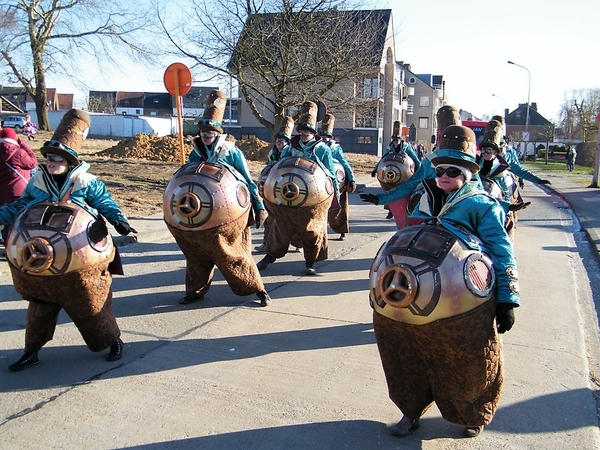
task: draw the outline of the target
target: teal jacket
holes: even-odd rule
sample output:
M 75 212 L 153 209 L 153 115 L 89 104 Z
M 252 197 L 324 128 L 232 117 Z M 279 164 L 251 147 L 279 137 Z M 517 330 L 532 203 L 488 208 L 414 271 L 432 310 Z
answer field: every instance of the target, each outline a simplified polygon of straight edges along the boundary
M 232 174 L 240 181 L 246 184 L 250 192 L 254 213 L 256 214 L 261 210 L 266 210 L 259 194 L 258 188 L 252 179 L 245 157 L 241 150 L 236 147 L 234 142 L 226 140 L 227 134 L 220 134 L 210 147 L 206 147 L 200 138 L 195 138 L 192 152 L 188 156 L 188 163 L 195 162 L 202 162 L 221 163 L 230 169 Z
M 355 182 L 355 176 L 350 164 L 345 155 L 342 148 L 338 143 L 332 140 L 325 144 L 330 147 L 332 154 L 333 159 L 338 161 L 344 169 L 346 177 L 347 182 Z
M 32 205 L 43 202 L 56 202 L 64 199 L 71 189 L 70 200 L 83 208 L 97 218 L 102 215 L 114 226 L 119 222 L 128 222 L 122 211 L 109 193 L 104 183 L 88 172 L 89 164 L 82 162 L 68 173 L 66 180 L 60 189 L 52 177 L 47 171 L 45 164 L 39 165 L 40 169 L 30 181 L 21 197 L 13 202 L 0 207 L 0 224 L 8 224 L 13 222 L 20 213 Z
M 529 170 L 521 165 L 521 164 L 514 148 L 509 146 L 503 148 L 502 152 L 499 154 L 510 166 L 510 171 L 520 178 L 524 180 L 529 181 L 535 184 L 539 184 L 542 179 L 534 174 Z
M 438 187 L 433 179 L 422 181 L 425 192 L 422 196 L 419 203 L 410 217 L 422 219 L 429 223 L 441 225 L 461 240 L 472 250 L 479 250 L 485 253 L 491 258 L 496 277 L 497 303 L 511 303 L 519 307 L 519 291 L 517 267 L 512 243 L 504 227 L 505 219 L 505 212 L 499 202 L 480 188 L 479 182 L 473 181 L 466 183 L 459 189 L 450 193 L 445 201 L 443 191 Z

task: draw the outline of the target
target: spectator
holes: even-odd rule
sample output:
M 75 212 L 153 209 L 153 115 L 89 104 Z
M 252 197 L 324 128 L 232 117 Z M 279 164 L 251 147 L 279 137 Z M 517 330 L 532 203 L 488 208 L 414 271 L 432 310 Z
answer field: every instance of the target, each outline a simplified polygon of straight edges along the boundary
M 571 173 L 574 169 L 574 166 L 577 155 L 576 147 L 572 146 L 568 146 L 567 148 L 566 161 L 567 168 Z
M 31 116 L 26 114 L 25 119 L 26 121 L 22 131 L 22 133 L 28 137 L 28 140 L 33 140 L 35 135 L 36 133 L 37 135 L 38 129 L 37 124 L 31 121 Z
M 12 128 L 5 128 L 0 131 L 0 206 L 7 203 L 11 203 L 20 197 L 23 193 L 30 179 L 30 172 L 37 167 L 38 163 L 36 156 L 28 145 L 18 137 Z M 5 235 L 5 230 L 3 227 L 2 234 L 2 241 L 4 241 Z

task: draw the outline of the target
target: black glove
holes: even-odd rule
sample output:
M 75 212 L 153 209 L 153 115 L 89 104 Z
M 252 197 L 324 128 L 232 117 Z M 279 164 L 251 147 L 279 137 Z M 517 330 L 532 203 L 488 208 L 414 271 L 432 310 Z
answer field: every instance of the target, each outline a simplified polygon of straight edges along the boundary
M 356 182 L 352 181 L 348 183 L 347 191 L 350 193 L 352 193 L 356 191 Z
M 509 207 L 509 211 L 515 211 L 515 212 L 525 208 L 531 204 L 531 202 L 523 202 L 521 203 L 511 204 Z
M 513 312 L 514 305 L 509 303 L 497 303 L 496 308 L 496 318 L 497 330 L 500 335 L 510 330 L 514 324 L 515 320 L 514 311 Z
M 359 194 L 360 197 L 363 202 L 368 202 L 377 205 L 379 204 L 379 200 L 377 196 L 378 195 L 370 194 Z
M 376 169 L 375 171 L 374 169 L 371 173 L 371 177 L 376 177 L 377 173 Z
M 540 180 L 538 184 L 543 185 L 551 185 L 551 182 L 548 180 Z
M 115 226 L 116 231 L 121 235 L 127 235 L 131 233 L 137 233 L 137 231 L 129 225 L 129 223 L 123 221 L 119 221 Z
M 268 214 L 266 210 L 259 210 L 255 220 L 256 224 L 256 228 L 259 229 L 265 222 L 268 216 Z

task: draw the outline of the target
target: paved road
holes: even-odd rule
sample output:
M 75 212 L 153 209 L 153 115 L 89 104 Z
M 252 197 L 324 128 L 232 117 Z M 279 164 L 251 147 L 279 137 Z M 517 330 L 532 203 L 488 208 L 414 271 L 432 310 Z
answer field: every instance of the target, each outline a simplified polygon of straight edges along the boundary
M 525 192 L 532 205 L 521 213 L 515 240 L 523 299 L 515 327 L 505 335 L 506 384 L 497 417 L 477 440 L 460 439 L 462 428 L 444 421 L 435 407 L 424 416 L 421 429 L 403 440 L 390 436 L 386 427 L 401 416 L 389 399 L 373 335 L 366 280 L 373 255 L 395 230 L 382 208 L 360 203 L 356 194 L 351 197 L 352 232 L 346 242 L 331 240 L 331 259 L 316 265 L 319 277 L 304 277 L 301 254 L 291 253 L 268 268 L 263 277 L 274 300 L 269 308 L 261 308 L 253 297 L 235 297 L 219 275 L 203 303 L 184 306 L 177 304 L 183 290 L 184 260 L 158 217 L 135 221 L 141 242 L 120 247 L 128 275 L 114 279 L 115 308 L 126 345 L 124 359 L 108 364 L 102 354 L 89 353 L 72 323 L 63 315 L 53 341 L 40 352 L 41 363 L 17 375 L 0 369 L 0 448 L 74 448 L 107 449 L 111 448 L 278 449 L 361 449 L 390 448 L 433 449 L 529 449 L 600 448 L 595 383 L 589 380 L 597 373 L 598 338 L 597 315 L 594 304 L 600 290 L 597 259 L 566 200 L 547 190 L 528 185 Z M 4 267 L 0 265 L 0 367 L 5 367 L 21 355 L 26 305 L 15 292 Z M 261 242 L 262 231 L 254 235 L 255 246 Z

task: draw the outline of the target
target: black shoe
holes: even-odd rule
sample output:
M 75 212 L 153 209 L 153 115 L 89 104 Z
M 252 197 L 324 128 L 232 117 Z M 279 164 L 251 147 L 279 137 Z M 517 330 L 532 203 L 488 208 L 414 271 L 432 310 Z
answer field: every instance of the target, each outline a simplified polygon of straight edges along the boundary
M 120 359 L 121 359 L 123 351 L 123 342 L 119 337 L 116 342 L 111 345 L 109 354 L 108 355 L 106 359 L 108 361 L 116 361 Z
M 339 239 L 341 241 L 347 240 L 346 239 L 346 235 L 345 233 L 341 233 Z
M 261 306 L 266 307 L 271 301 L 271 299 L 269 295 L 265 290 L 257 292 L 257 295 L 260 300 L 260 302 Z
M 266 269 L 268 265 L 276 261 L 276 258 L 273 257 L 267 254 L 267 255 L 257 263 L 257 267 L 259 271 Z
M 463 432 L 463 437 L 470 438 L 476 437 L 480 434 L 483 429 L 483 426 L 479 426 L 475 427 L 465 427 L 464 431 Z
M 16 362 L 10 365 L 9 368 L 10 371 L 15 372 L 21 371 L 28 367 L 32 366 L 39 363 L 38 353 L 37 351 L 33 352 L 25 351 L 22 357 Z
M 394 217 L 391 211 L 389 211 L 386 217 L 386 219 L 393 219 Z
M 179 304 L 189 304 L 197 302 L 204 300 L 204 296 L 194 297 L 186 295 L 181 300 L 180 298 Z
M 316 275 L 317 273 L 315 269 L 314 268 L 314 263 L 308 263 L 308 261 L 305 265 L 306 269 L 306 275 Z
M 407 416 L 403 416 L 401 420 L 396 424 L 390 427 L 390 431 L 393 436 L 400 437 L 404 437 L 409 435 L 412 431 L 417 429 L 420 427 L 419 418 L 415 419 L 411 419 Z
M 254 250 L 258 253 L 265 253 L 266 251 L 266 245 L 267 244 L 263 243 L 261 245 L 254 248 Z

